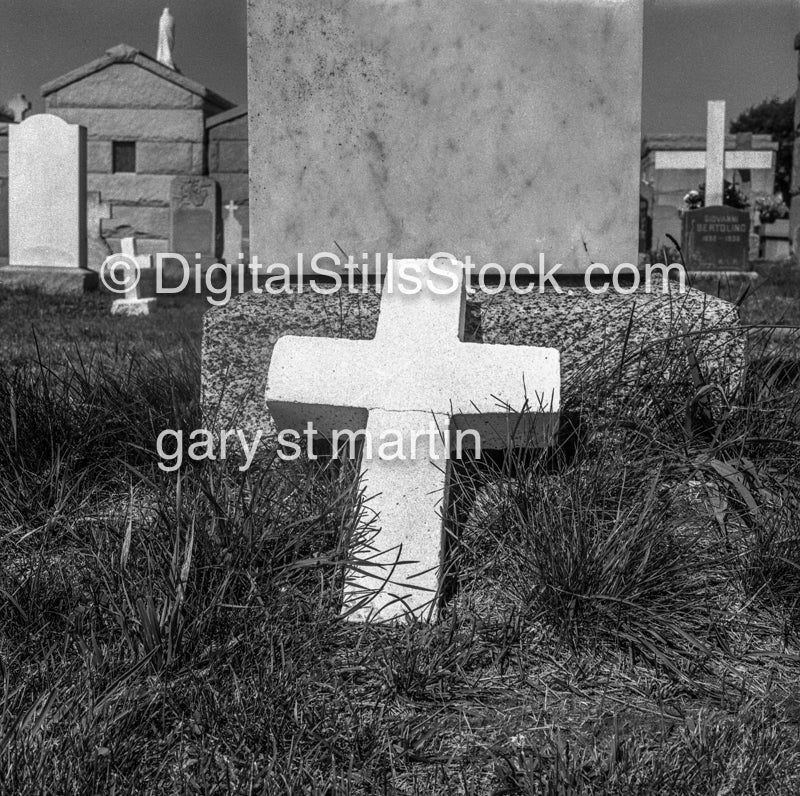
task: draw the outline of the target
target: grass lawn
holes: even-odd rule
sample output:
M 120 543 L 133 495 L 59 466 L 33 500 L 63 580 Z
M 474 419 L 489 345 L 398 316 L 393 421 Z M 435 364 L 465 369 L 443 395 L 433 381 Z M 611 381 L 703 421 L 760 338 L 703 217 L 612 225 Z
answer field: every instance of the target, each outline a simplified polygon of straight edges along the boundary
M 69 793 L 452 794 L 797 794 L 800 789 L 800 383 L 795 344 L 779 341 L 738 380 L 688 364 L 683 340 L 630 360 L 611 381 L 589 380 L 572 400 L 584 419 L 576 444 L 501 471 L 467 473 L 476 504 L 454 540 L 459 587 L 436 625 L 362 626 L 339 621 L 337 603 L 344 539 L 353 532 L 353 475 L 298 463 L 240 471 L 217 462 L 188 463 L 177 477 L 159 471 L 153 446 L 160 430 L 202 428 L 198 391 L 202 299 L 170 299 L 149 319 L 111 319 L 108 295 L 58 300 L 6 293 L 0 303 L 0 794 Z M 800 324 L 800 278 L 768 272 L 742 305 L 742 317 L 750 324 Z

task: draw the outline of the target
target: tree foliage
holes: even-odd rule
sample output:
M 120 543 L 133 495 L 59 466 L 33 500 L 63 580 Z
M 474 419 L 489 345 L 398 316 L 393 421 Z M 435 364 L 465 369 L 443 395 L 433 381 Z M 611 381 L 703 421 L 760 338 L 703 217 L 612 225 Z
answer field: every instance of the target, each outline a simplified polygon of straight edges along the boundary
M 774 97 L 758 104 L 741 113 L 730 125 L 731 134 L 746 132 L 757 134 L 770 134 L 779 145 L 776 164 L 775 192 L 781 192 L 788 203 L 790 196 L 793 146 L 795 133 L 794 117 L 795 109 L 795 97 L 784 100 Z

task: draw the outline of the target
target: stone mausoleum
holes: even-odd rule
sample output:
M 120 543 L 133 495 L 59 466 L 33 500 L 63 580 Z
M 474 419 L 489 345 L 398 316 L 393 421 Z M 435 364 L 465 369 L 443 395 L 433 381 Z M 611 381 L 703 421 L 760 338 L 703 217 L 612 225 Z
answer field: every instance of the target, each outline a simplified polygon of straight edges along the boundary
M 42 86 L 46 112 L 87 128 L 87 191 L 100 191 L 102 201 L 109 203 L 111 218 L 103 220 L 103 232 L 113 249 L 115 240 L 128 235 L 136 236 L 141 252 L 170 250 L 170 185 L 176 175 L 216 175 L 214 171 L 220 162 L 216 149 L 212 164 L 209 157 L 207 125 L 222 113 L 222 119 L 212 127 L 216 135 L 225 136 L 227 112 L 234 108 L 233 103 L 135 48 L 122 44 L 108 50 L 103 56 Z M 246 155 L 233 163 L 223 162 L 225 168 L 239 168 L 246 183 L 247 161 Z M 235 184 L 229 172 L 222 176 L 224 185 Z M 231 197 L 240 202 L 247 198 L 237 193 Z
M 87 196 L 107 206 L 100 230 L 113 251 L 119 251 L 121 237 L 135 236 L 140 254 L 171 250 L 170 188 L 175 176 L 210 175 L 220 185 L 220 226 L 223 207 L 231 201 L 237 203 L 236 217 L 242 223 L 246 254 L 249 225 L 247 111 L 175 69 L 171 54 L 156 59 L 136 48 L 120 43 L 98 58 L 46 83 L 41 90 L 47 113 L 87 128 Z M 0 258 L 8 257 L 8 126 L 15 120 L 0 116 Z M 99 268 L 100 262 L 89 262 L 89 267 Z

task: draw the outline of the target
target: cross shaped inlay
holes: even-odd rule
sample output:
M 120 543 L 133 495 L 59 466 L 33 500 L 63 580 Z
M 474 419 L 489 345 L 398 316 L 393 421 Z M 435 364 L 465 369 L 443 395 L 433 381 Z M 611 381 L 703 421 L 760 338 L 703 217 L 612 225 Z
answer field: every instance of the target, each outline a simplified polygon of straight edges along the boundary
M 102 220 L 106 220 L 111 218 L 111 208 L 109 203 L 101 201 L 101 196 L 100 192 L 87 192 L 87 210 L 86 214 L 87 230 L 88 235 L 98 237 L 102 236 Z

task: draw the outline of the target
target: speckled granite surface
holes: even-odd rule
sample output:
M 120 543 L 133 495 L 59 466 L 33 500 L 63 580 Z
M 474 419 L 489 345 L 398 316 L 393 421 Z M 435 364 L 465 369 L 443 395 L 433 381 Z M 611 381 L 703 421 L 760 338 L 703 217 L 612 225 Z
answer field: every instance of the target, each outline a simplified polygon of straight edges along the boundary
M 478 292 L 468 300 L 466 339 L 492 343 L 557 347 L 561 351 L 562 377 L 562 399 L 566 404 L 581 378 L 594 369 L 616 367 L 623 347 L 628 354 L 644 345 L 658 345 L 658 340 L 686 330 L 725 329 L 738 323 L 737 311 L 730 303 L 698 291 L 623 295 L 612 291 L 596 296 L 582 287 L 522 296 L 508 290 L 493 296 Z M 344 291 L 331 297 L 312 292 L 277 296 L 249 293 L 234 299 L 228 305 L 207 311 L 204 321 L 202 381 L 202 398 L 208 427 L 219 429 L 241 429 L 250 436 L 260 429 L 269 434 L 274 432 L 263 398 L 272 348 L 278 337 L 287 334 L 364 339 L 375 335 L 379 305 L 378 294 L 351 295 Z M 734 374 L 740 370 L 744 359 L 740 334 L 723 332 L 697 338 L 699 351 Z

